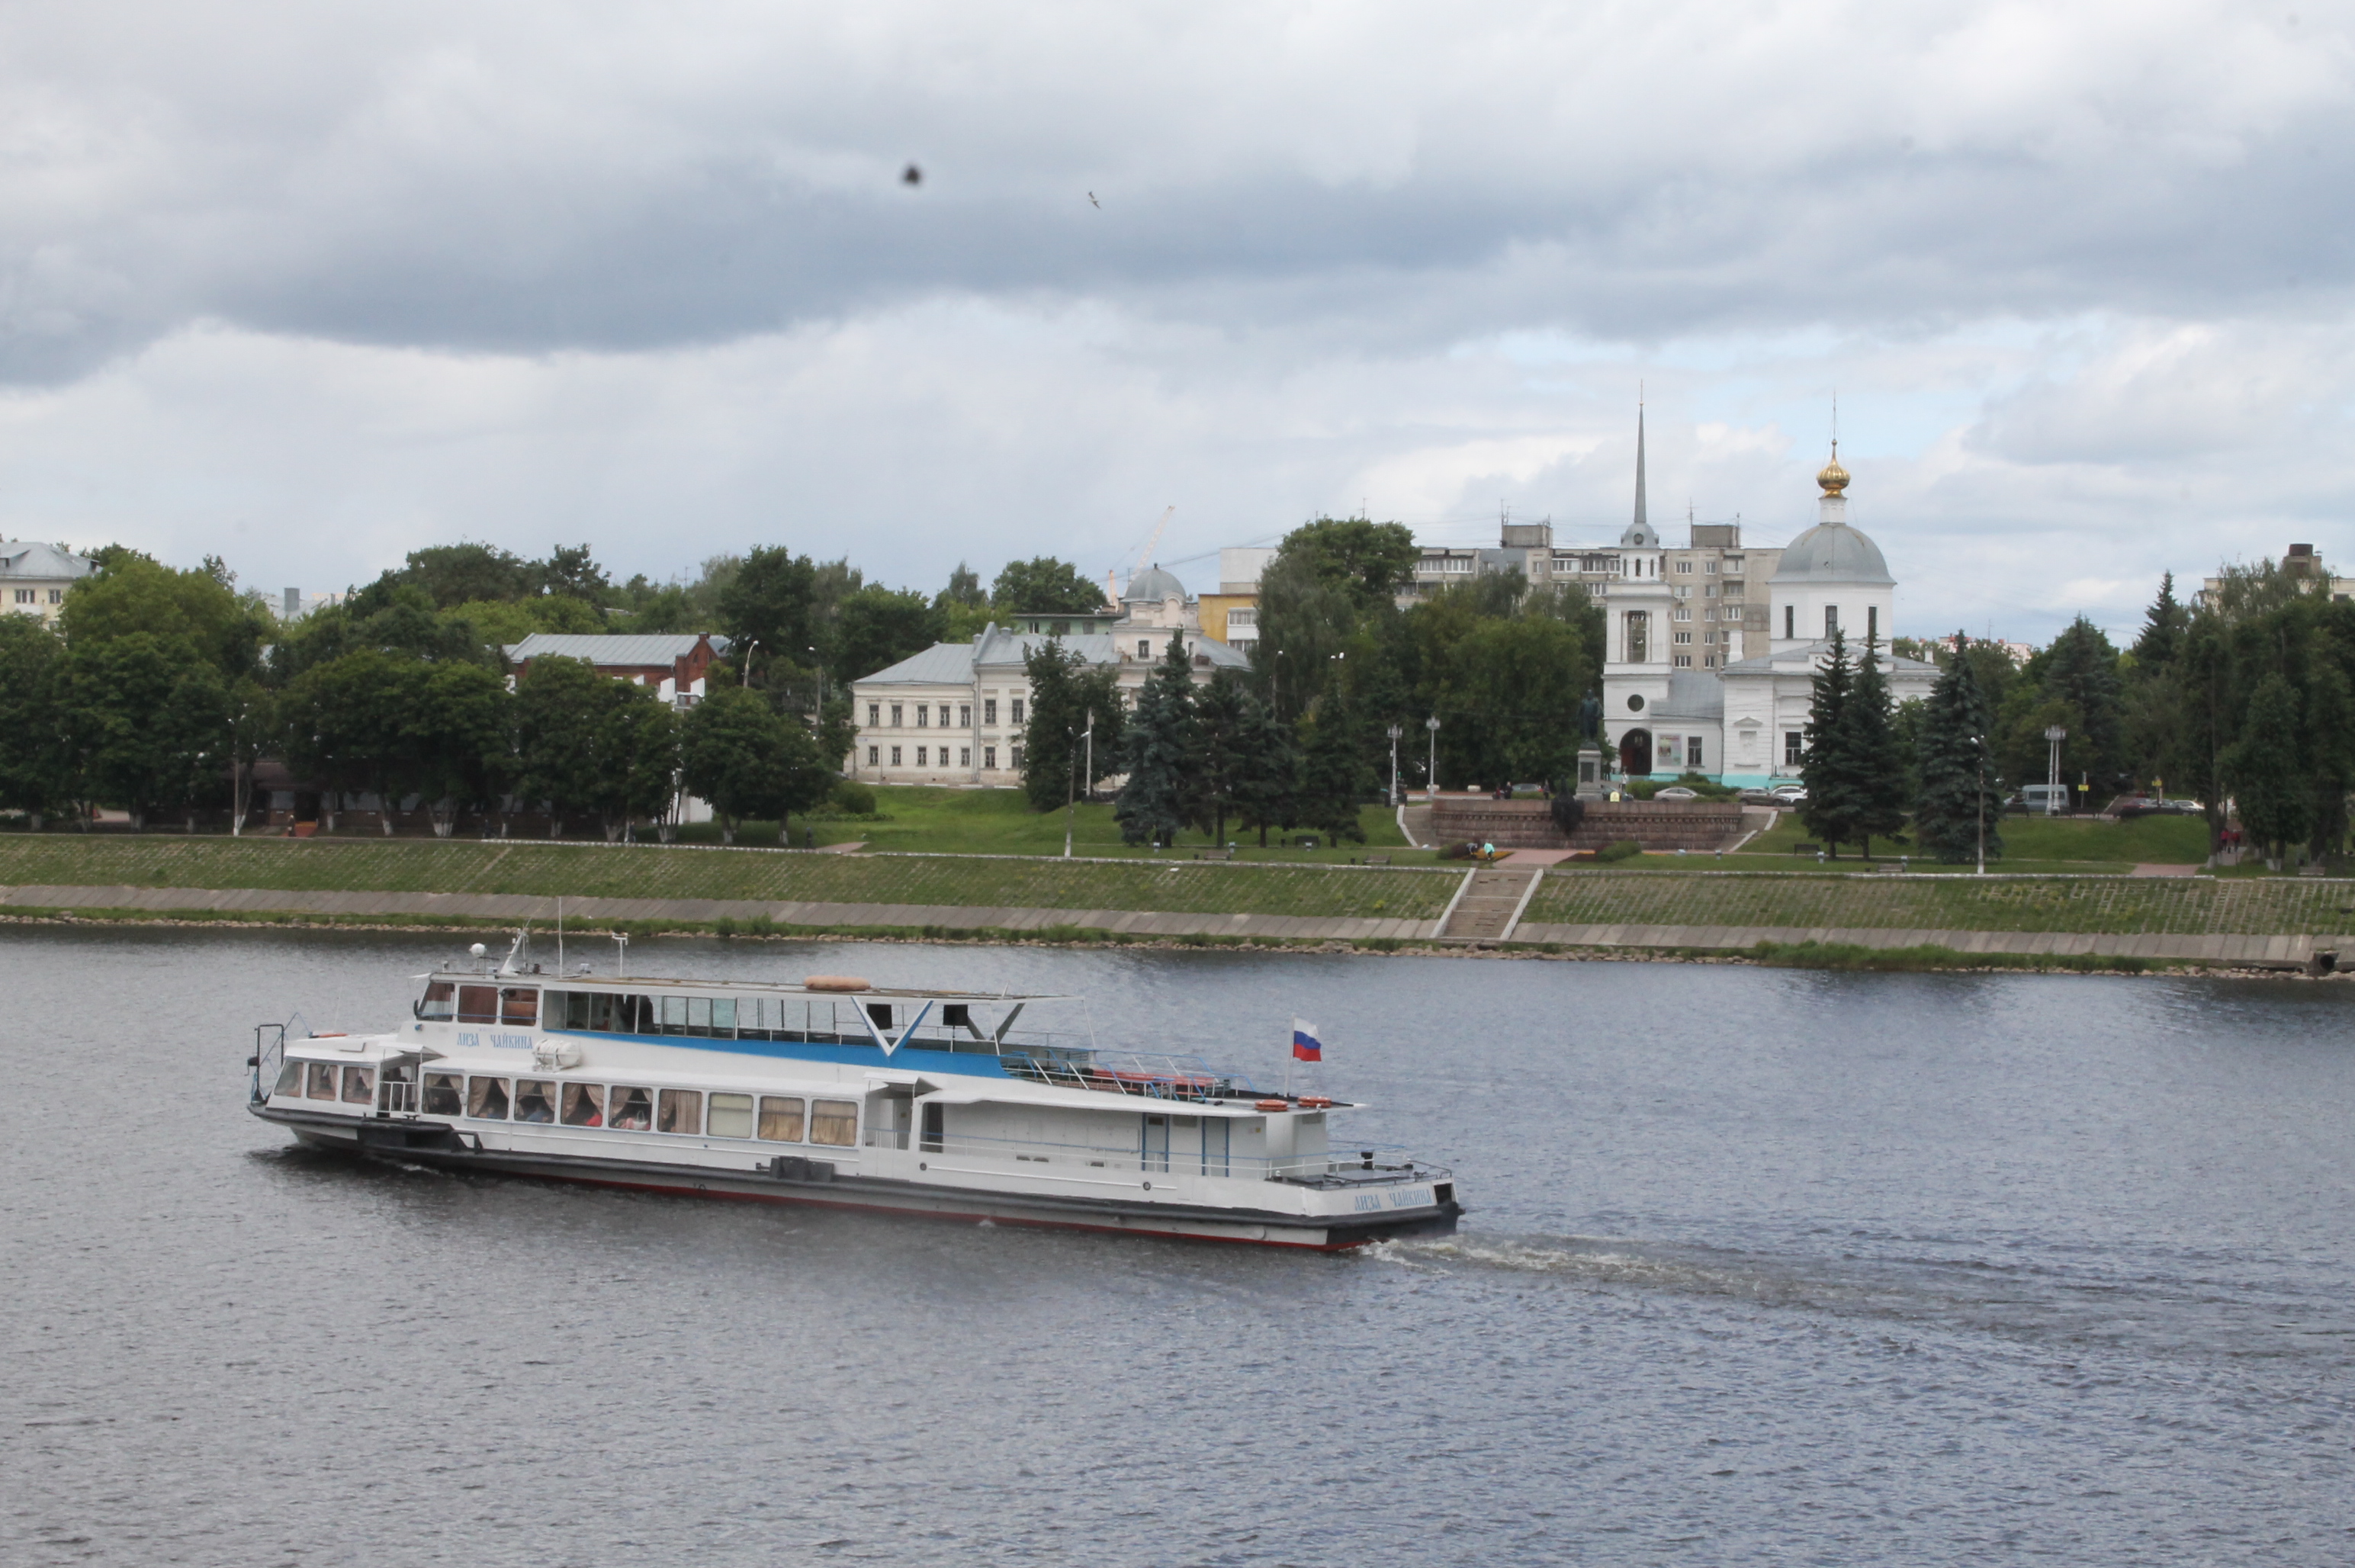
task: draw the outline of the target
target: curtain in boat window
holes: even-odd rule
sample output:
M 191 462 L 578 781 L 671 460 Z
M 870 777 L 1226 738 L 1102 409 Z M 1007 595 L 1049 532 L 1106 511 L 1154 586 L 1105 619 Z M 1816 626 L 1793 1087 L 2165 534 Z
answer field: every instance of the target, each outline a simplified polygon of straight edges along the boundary
M 374 1074 L 372 1069 L 362 1066 L 346 1065 L 343 1070 L 343 1103 L 366 1104 L 372 1101 L 374 1091 Z
M 555 1083 L 551 1081 L 517 1080 L 516 1083 L 514 1119 L 518 1122 L 552 1123 L 556 1120 Z
M 603 1127 L 603 1088 L 598 1084 L 567 1083 L 562 1086 L 562 1122 L 569 1126 Z
M 433 1073 L 427 1075 L 424 1085 L 423 1110 L 425 1115 L 453 1115 L 460 1114 L 463 1100 L 461 1077 L 453 1073 Z
M 857 1103 L 852 1101 L 818 1100 L 812 1103 L 809 1141 L 814 1144 L 850 1147 L 856 1143 L 858 1109 Z
M 538 991 L 537 987 L 503 987 L 500 991 L 500 1022 L 508 1026 L 533 1027 L 538 1020 Z
M 802 1098 L 762 1096 L 760 1103 L 758 1137 L 771 1141 L 801 1142 L 804 1135 L 805 1104 Z
M 486 985 L 463 985 L 458 987 L 457 1020 L 461 1022 L 493 1023 L 497 1021 L 497 987 Z
M 509 1112 L 510 1095 L 508 1080 L 496 1077 L 475 1076 L 468 1080 L 467 1115 L 472 1117 L 485 1119 L 506 1119 Z
M 309 1063 L 307 1067 L 307 1078 L 306 1097 L 320 1100 L 334 1100 L 336 1096 L 336 1067 L 326 1063 Z
M 653 1091 L 645 1087 L 616 1085 L 610 1090 L 607 1126 L 618 1130 L 647 1130 L 651 1128 L 653 1116 Z
M 693 1135 L 701 1132 L 702 1097 L 700 1092 L 664 1090 L 660 1095 L 658 1115 L 655 1130 L 666 1133 Z

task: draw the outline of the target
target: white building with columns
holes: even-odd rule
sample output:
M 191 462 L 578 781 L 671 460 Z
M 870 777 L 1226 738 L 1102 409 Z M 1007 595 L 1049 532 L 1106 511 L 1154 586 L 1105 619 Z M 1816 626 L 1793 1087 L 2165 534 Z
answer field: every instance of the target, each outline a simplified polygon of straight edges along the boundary
M 1834 629 L 1842 632 L 1853 657 L 1860 657 L 1868 638 L 1876 643 L 1895 701 L 1927 697 L 1938 673 L 1934 666 L 1891 656 L 1896 583 L 1876 542 L 1847 521 L 1849 475 L 1834 458 L 1819 474 L 1818 522 L 1779 551 L 1720 552 L 1712 566 L 1724 584 L 1729 563 L 1743 582 L 1739 636 L 1694 617 L 1710 604 L 1688 581 L 1645 518 L 1640 436 L 1636 517 L 1622 542 L 1623 567 L 1603 596 L 1609 635 L 1604 688 L 1604 734 L 1627 775 L 1669 777 L 1688 771 L 1748 788 L 1795 779 L 1802 763 L 1813 678 L 1828 656 Z M 1710 659 L 1692 639 L 1705 631 L 1722 656 Z

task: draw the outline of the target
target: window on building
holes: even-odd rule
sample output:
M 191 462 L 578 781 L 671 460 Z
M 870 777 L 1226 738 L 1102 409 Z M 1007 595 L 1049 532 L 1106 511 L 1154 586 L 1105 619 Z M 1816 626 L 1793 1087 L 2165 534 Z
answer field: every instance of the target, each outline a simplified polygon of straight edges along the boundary
M 901 765 L 901 748 L 894 745 L 890 750 L 890 765 L 896 767 Z
M 1009 712 L 1011 723 L 1018 727 L 1025 723 L 1025 703 L 1023 699 L 1017 698 L 1010 700 Z
M 1673 634 L 1673 644 L 1679 645 L 1688 645 L 1692 643 L 1693 635 L 1690 631 L 1678 631 Z
M 1014 771 L 1019 772 L 1023 766 L 1024 747 L 1017 743 L 1009 748 L 1009 766 Z
M 1674 656 L 1673 660 L 1674 667 L 1682 668 L 1691 668 L 1693 663 L 1692 656 L 1689 654 L 1678 654 Z
M 1729 574 L 1741 574 L 1743 571 L 1743 557 L 1728 556 L 1724 560 L 1724 571 Z
M 902 727 L 902 716 L 903 710 L 901 705 L 895 704 L 890 706 L 890 726 L 894 728 Z
M 960 767 L 971 767 L 972 752 L 970 747 L 960 747 L 958 763 Z
M 37 601 L 37 594 L 35 590 L 27 588 L 20 588 L 15 591 L 15 603 L 21 604 L 34 604 Z
M 51 604 L 61 604 L 64 595 L 64 590 L 53 588 L 48 591 L 47 597 L 48 603 Z
M 1644 662 L 1647 659 L 1648 628 L 1648 614 L 1646 611 L 1626 612 L 1624 627 L 1624 644 L 1625 657 L 1628 662 Z
M 1783 636 L 1786 639 L 1796 638 L 1795 624 L 1796 611 L 1794 606 L 1786 605 Z
M 1805 759 L 1804 731 L 1785 731 L 1784 736 L 1784 764 L 1788 767 L 1798 767 Z
M 1686 767 L 1694 770 L 1700 770 L 1704 764 L 1704 743 L 1703 737 L 1696 735 L 1686 738 Z
M 1700 640 L 1705 645 L 1710 645 L 1714 643 L 1716 639 L 1716 633 L 1711 630 L 1704 630 Z
M 870 766 L 879 765 L 879 747 L 870 744 L 867 749 L 867 763 Z
M 984 767 L 986 771 L 995 771 L 996 767 L 996 747 L 986 745 L 984 749 Z
M 1720 656 L 1710 654 L 1704 654 L 1702 663 L 1704 668 L 1715 668 L 1720 667 L 1721 661 Z
M 1150 639 L 1139 639 L 1137 645 L 1137 658 L 1142 659 L 1148 659 L 1151 656 Z
M 1828 605 L 1824 608 L 1823 625 L 1823 635 L 1826 639 L 1832 637 L 1838 629 L 1838 609 L 1837 605 Z
M 1878 636 L 1878 605 L 1869 605 L 1868 610 L 1868 624 L 1867 630 L 1868 639 Z
M 921 768 L 928 765 L 928 747 L 919 746 L 916 749 L 916 765 Z
M 961 729 L 971 729 L 971 705 L 959 705 L 957 727 Z
M 920 704 L 915 706 L 915 725 L 920 728 L 928 727 L 929 709 L 927 705 Z
M 1708 561 L 1705 566 L 1705 572 L 1714 574 L 1720 571 L 1720 562 L 1713 559 Z
M 1679 559 L 1676 563 L 1676 570 L 1678 573 L 1689 574 L 1692 571 L 1693 564 L 1689 559 Z
M 879 714 L 879 704 L 868 703 L 867 711 L 868 715 L 867 720 L 868 727 L 879 727 L 880 722 Z
M 984 701 L 984 725 L 994 726 L 997 723 L 997 702 L 996 699 L 988 699 Z

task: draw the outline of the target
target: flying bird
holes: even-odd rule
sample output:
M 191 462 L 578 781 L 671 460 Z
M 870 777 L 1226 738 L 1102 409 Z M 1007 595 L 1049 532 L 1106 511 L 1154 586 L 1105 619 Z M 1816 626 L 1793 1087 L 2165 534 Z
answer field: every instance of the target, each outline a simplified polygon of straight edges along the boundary
M 1092 191 L 1087 193 L 1091 205 L 1100 209 L 1102 205 Z
M 911 162 L 905 168 L 901 176 L 902 183 L 912 187 L 921 185 L 923 177 L 922 170 L 917 165 Z

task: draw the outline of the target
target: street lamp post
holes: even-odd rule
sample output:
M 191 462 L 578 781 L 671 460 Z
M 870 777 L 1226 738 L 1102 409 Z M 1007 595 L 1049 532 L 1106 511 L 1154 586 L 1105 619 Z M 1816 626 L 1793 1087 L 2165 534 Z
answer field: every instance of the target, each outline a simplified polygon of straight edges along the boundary
M 1429 733 L 1430 747 L 1427 777 L 1427 793 L 1433 804 L 1438 791 L 1435 763 L 1435 739 L 1440 727 L 1440 722 L 1434 714 L 1427 718 L 1425 726 Z
M 1079 748 L 1071 748 L 1067 758 L 1067 828 L 1063 857 L 1068 859 L 1072 857 L 1073 842 L 1073 827 L 1075 821 L 1075 788 L 1076 772 L 1079 760 Z M 1071 728 L 1067 724 L 1067 737 L 1076 738 Z
M 1977 875 L 1985 876 L 1985 736 L 1974 736 L 1975 762 L 1975 806 L 1977 824 Z
M 2048 816 L 2057 815 L 2055 808 L 2061 791 L 2058 780 L 2058 772 L 2061 745 L 2067 736 L 2066 729 L 2058 725 L 2046 728 L 2044 735 L 2050 744 L 2050 762 L 2046 813 Z
M 748 688 L 752 652 L 757 649 L 760 645 L 756 639 L 747 641 L 741 674 L 740 685 Z
M 1387 732 L 1391 744 L 1391 779 L 1389 795 L 1389 802 L 1394 808 L 1399 803 L 1399 763 L 1398 759 L 1399 742 L 1402 734 L 1401 727 L 1394 722 L 1388 726 Z

